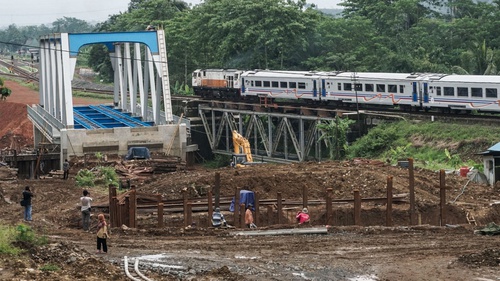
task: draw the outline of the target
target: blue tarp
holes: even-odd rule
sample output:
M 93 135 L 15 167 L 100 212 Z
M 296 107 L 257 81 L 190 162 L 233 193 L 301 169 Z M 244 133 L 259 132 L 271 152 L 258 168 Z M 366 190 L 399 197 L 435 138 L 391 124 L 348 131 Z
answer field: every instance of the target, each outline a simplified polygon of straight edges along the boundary
M 133 147 L 129 148 L 128 152 L 125 158 L 126 160 L 139 159 L 150 159 L 150 153 L 148 148 L 144 147 Z
M 240 193 L 240 204 L 245 204 L 245 207 L 249 205 L 247 204 L 252 204 L 252 206 L 255 206 L 255 196 L 253 191 L 245 190 L 241 190 Z M 232 212 L 234 212 L 234 200 L 235 198 L 233 196 L 229 210 Z M 254 207 L 251 209 L 254 210 Z

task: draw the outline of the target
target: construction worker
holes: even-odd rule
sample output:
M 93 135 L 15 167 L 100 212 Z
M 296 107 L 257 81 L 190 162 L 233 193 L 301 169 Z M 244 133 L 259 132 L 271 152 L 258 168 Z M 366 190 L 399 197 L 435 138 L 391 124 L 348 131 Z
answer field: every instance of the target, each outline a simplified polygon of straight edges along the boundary
M 248 204 L 245 213 L 245 223 L 248 228 L 255 228 L 254 220 L 252 210 L 253 206 L 252 204 Z
M 65 179 L 65 180 L 69 178 L 70 163 L 69 163 L 67 159 L 66 158 L 63 164 L 63 179 Z
M 310 221 L 310 217 L 308 213 L 308 209 L 304 207 L 302 210 L 297 213 L 296 218 L 297 222 L 300 224 L 306 223 Z
M 226 227 L 227 225 L 227 224 L 223 215 L 220 211 L 220 209 L 221 208 L 217 207 L 214 212 L 212 218 L 212 226 L 215 227 L 219 227 L 223 226 Z

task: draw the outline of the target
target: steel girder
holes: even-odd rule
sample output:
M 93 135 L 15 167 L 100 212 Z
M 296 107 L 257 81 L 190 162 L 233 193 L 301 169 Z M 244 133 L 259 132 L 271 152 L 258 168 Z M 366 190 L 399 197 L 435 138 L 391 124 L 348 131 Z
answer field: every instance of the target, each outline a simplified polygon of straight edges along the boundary
M 254 158 L 272 162 L 300 162 L 313 159 L 319 161 L 327 157 L 322 155 L 322 149 L 326 152 L 325 143 L 319 143 L 322 132 L 316 128 L 318 123 L 336 119 L 332 117 L 321 117 L 269 112 L 211 107 L 207 104 L 200 104 L 198 110 L 211 148 L 214 153 L 231 154 L 233 150 L 232 146 L 231 131 L 236 130 L 250 142 Z

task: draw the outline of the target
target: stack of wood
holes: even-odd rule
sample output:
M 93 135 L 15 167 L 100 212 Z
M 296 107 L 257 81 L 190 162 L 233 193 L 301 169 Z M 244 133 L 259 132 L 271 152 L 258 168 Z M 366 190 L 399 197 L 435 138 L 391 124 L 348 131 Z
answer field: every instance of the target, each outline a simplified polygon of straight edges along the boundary
M 136 192 L 136 196 L 137 204 L 140 205 L 148 204 L 149 205 L 154 205 L 160 202 L 158 201 L 163 199 L 161 196 L 157 194 L 152 194 L 140 192 Z M 125 203 L 125 197 L 129 195 L 133 191 L 128 191 L 117 195 L 117 197 L 118 203 L 123 204 Z
M 128 179 L 145 179 L 149 177 L 154 174 L 159 174 L 173 172 L 184 169 L 185 167 L 185 162 L 180 159 L 179 157 L 165 156 L 166 157 L 144 160 L 137 160 L 123 161 L 115 165 L 115 170 L 119 175 Z

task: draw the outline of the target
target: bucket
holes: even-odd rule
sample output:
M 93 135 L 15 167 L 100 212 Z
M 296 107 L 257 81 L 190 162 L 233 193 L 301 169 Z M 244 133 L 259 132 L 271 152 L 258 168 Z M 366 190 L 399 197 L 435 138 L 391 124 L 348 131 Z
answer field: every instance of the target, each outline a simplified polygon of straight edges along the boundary
M 469 172 L 469 168 L 467 167 L 461 167 L 460 170 L 460 176 L 463 177 L 467 177 L 467 173 Z

